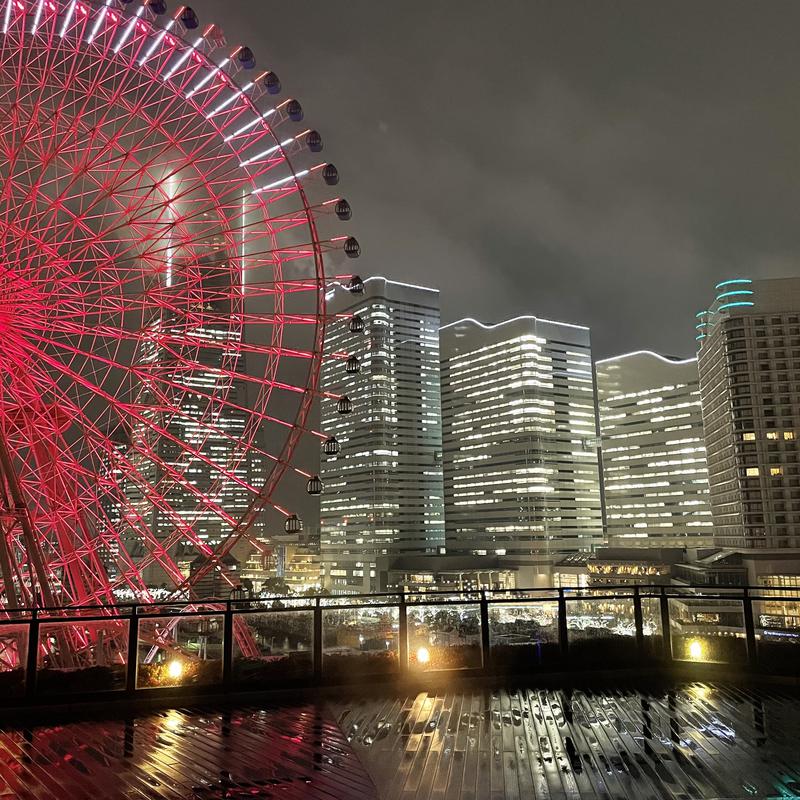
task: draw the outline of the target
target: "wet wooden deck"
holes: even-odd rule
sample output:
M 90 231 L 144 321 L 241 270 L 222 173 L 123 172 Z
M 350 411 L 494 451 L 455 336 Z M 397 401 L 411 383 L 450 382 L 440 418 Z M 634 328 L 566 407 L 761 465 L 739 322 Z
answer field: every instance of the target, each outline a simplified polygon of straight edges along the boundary
M 693 684 L 668 693 L 655 695 L 636 692 L 575 692 L 523 689 L 493 693 L 423 694 L 339 706 L 336 710 L 342 730 L 370 772 L 384 800 L 507 800 L 534 798 L 668 798 L 678 800 L 706 798 L 800 797 L 800 699 L 795 695 L 747 691 L 704 684 Z
M 162 800 L 194 799 L 279 798 L 289 800 L 370 800 L 378 796 L 372 782 L 335 723 L 318 706 L 300 705 L 289 708 L 249 708 L 224 713 L 202 708 L 168 710 L 123 721 L 86 722 L 0 733 L 0 798 L 27 800 L 112 800 L 116 798 Z
M 689 684 L 668 692 L 518 690 L 374 695 L 325 703 L 250 707 L 229 711 L 199 707 L 148 713 L 126 720 L 92 721 L 0 732 L 0 797 L 27 800 L 112 800 L 116 798 L 150 798 L 154 800 L 255 798 L 393 800 L 494 800 L 538 798 L 663 799 L 800 797 L 800 696 L 788 692 L 747 690 L 708 684 Z

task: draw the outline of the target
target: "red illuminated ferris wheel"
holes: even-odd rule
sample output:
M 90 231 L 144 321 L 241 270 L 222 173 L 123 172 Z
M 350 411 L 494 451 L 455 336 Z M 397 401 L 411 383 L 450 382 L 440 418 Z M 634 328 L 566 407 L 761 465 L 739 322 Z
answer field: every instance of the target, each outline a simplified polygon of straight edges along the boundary
M 168 14 L 165 0 L 0 0 L 0 538 L 0 594 L 5 608 L 110 603 L 127 592 L 146 600 L 153 584 L 190 599 L 200 581 L 216 574 L 236 588 L 225 561 L 237 543 L 273 529 L 296 531 L 300 523 L 280 495 L 288 481 L 314 492 L 316 477 L 296 466 L 295 452 L 304 434 L 320 437 L 329 454 L 339 445 L 307 427 L 322 359 L 326 280 L 323 260 L 358 256 L 358 243 L 335 228 L 351 216 L 347 201 L 329 194 L 339 177 L 334 166 L 321 159 L 322 139 L 302 125 L 303 110 L 295 99 L 281 99 L 277 74 L 260 70 L 249 47 L 229 47 L 214 24 L 202 28 L 193 9 L 183 6 Z M 347 412 L 347 398 L 322 397 Z

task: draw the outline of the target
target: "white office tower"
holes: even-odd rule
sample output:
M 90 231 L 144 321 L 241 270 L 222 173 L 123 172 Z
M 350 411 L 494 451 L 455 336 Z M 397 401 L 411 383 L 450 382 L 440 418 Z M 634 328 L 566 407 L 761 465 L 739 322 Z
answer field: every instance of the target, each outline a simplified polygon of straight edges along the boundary
M 467 318 L 440 329 L 442 357 L 442 399 L 447 552 L 505 556 L 520 568 L 518 586 L 547 582 L 551 563 L 566 554 L 589 551 L 602 540 L 602 516 L 599 477 L 597 424 L 589 328 L 525 316 L 489 326 Z
M 639 351 L 596 362 L 596 375 L 602 447 L 602 469 L 608 541 L 610 546 L 661 548 L 710 546 L 713 541 L 697 359 L 677 360 L 646 351 Z
M 322 370 L 323 391 L 346 396 L 352 404 L 352 413 L 340 414 L 336 402 L 322 402 L 322 430 L 335 436 L 341 449 L 337 457 L 322 456 L 320 475 L 322 480 L 320 545 L 324 586 L 336 594 L 377 591 L 376 560 L 381 555 L 436 553 L 444 544 L 444 524 L 441 455 L 441 419 L 438 330 L 440 322 L 439 291 L 378 278 L 368 278 L 364 283 L 364 293 L 357 296 L 338 286 L 328 298 L 328 313 L 340 316 L 329 323 L 326 338 L 327 357 Z M 360 361 L 360 372 L 353 373 L 341 357 L 355 355 Z
M 716 285 L 716 298 L 709 309 L 698 314 L 699 368 L 715 541 L 718 546 L 739 549 L 763 548 L 770 549 L 800 548 L 800 468 L 798 464 L 797 436 L 800 429 L 800 278 L 763 280 L 733 279 Z

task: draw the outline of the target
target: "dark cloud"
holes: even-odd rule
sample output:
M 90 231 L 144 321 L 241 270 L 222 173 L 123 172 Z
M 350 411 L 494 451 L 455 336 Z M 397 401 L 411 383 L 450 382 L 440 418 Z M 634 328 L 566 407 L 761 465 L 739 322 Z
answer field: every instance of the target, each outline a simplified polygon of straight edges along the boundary
M 792 2 L 618 2 L 413 1 L 400 4 L 366 0 L 288 2 L 196 0 L 204 20 L 220 21 L 232 42 L 245 40 L 257 53 L 260 65 L 278 70 L 287 92 L 302 99 L 309 121 L 325 135 L 326 153 L 342 172 L 342 188 L 356 211 L 352 225 L 364 247 L 363 272 L 440 286 L 445 321 L 468 315 L 492 321 L 525 312 L 592 325 L 597 356 L 643 346 L 681 355 L 693 351 L 693 312 L 710 301 L 714 282 L 730 275 L 777 276 L 798 273 L 800 186 L 800 50 L 797 45 L 800 6 Z

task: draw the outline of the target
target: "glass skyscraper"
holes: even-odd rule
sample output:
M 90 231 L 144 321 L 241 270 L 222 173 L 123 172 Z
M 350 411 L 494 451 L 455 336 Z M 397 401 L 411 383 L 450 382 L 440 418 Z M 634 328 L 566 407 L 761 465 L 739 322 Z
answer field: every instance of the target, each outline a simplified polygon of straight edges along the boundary
M 200 554 L 191 537 L 213 547 L 222 541 L 248 509 L 254 495 L 247 487 L 262 480 L 263 465 L 259 455 L 243 454 L 237 444 L 247 425 L 247 396 L 244 381 L 229 377 L 232 360 L 244 357 L 229 351 L 227 344 L 239 342 L 239 334 L 223 321 L 230 310 L 226 284 L 230 279 L 222 253 L 205 265 L 205 312 L 217 312 L 220 323 L 190 326 L 169 314 L 152 320 L 137 359 L 138 369 L 158 375 L 170 393 L 169 399 L 175 411 L 167 412 L 151 386 L 143 381 L 137 399 L 143 417 L 156 421 L 157 428 L 139 424 L 133 425 L 130 458 L 147 485 L 126 476 L 122 482 L 127 507 L 120 511 L 127 548 L 136 561 L 147 554 L 142 535 L 153 535 L 159 544 L 178 538 L 165 550 L 184 576 L 189 574 L 191 563 Z M 196 360 L 203 368 L 188 371 L 180 357 L 161 342 L 164 338 L 190 335 L 198 342 Z M 168 575 L 162 564 L 153 560 L 140 568 L 147 586 L 172 588 L 179 575 Z M 165 503 L 154 503 L 151 486 L 163 486 Z M 205 497 L 224 510 L 227 520 L 206 505 Z M 172 279 L 175 284 L 182 279 L 177 264 Z M 253 529 L 254 536 L 260 534 L 260 521 Z
M 682 360 L 664 357 L 652 352 L 638 351 L 596 362 L 596 374 L 602 443 L 602 468 L 608 543 L 612 546 L 664 547 L 707 546 L 712 544 L 712 529 L 697 359 Z
M 439 373 L 439 291 L 380 278 L 366 279 L 363 294 L 355 295 L 338 285 L 328 297 L 328 310 L 332 317 L 326 335 L 326 354 L 321 383 L 323 391 L 346 396 L 352 404 L 351 414 L 339 414 L 336 402 L 322 401 L 322 431 L 335 436 L 342 450 L 334 457 L 322 456 L 320 475 L 325 489 L 321 497 L 321 556 L 324 585 L 334 593 L 368 592 L 377 590 L 376 559 L 380 556 L 439 552 L 444 544 L 440 384 Z M 348 373 L 343 357 L 354 355 L 360 359 L 360 373 Z
M 526 316 L 489 326 L 468 318 L 441 328 L 442 399 L 447 552 L 505 556 L 520 569 L 519 585 L 545 581 L 553 561 L 568 554 L 589 551 L 603 540 L 596 407 L 589 328 Z
M 800 278 L 756 280 L 737 278 L 717 283 L 714 304 L 697 315 L 698 357 L 715 541 L 718 546 L 740 549 L 784 550 L 800 548 L 800 471 L 797 438 L 800 433 Z

